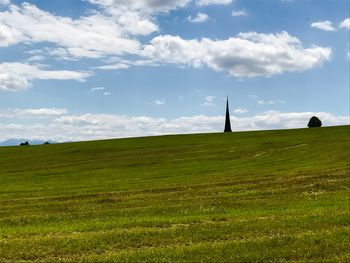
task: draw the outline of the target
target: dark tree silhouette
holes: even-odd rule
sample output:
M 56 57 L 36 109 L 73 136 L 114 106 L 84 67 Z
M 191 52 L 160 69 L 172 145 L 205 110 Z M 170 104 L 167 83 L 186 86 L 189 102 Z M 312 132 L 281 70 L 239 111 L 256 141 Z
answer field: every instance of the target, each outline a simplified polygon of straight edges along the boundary
M 320 127 L 322 126 L 322 122 L 321 121 L 318 117 L 314 116 L 309 120 L 307 127 L 308 126 L 309 128 Z
M 30 145 L 28 141 L 25 142 L 20 144 L 20 146 L 29 146 Z

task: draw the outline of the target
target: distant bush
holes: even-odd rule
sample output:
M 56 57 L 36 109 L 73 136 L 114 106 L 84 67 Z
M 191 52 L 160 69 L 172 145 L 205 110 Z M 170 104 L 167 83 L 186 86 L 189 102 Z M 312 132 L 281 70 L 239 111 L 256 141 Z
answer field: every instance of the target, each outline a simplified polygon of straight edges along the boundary
M 322 126 L 322 122 L 321 121 L 318 117 L 314 116 L 309 120 L 307 127 L 308 126 L 309 128 L 320 127 Z
M 45 141 L 44 144 L 47 145 L 51 143 L 49 141 Z
M 28 141 L 25 142 L 20 144 L 20 146 L 29 146 L 30 145 Z

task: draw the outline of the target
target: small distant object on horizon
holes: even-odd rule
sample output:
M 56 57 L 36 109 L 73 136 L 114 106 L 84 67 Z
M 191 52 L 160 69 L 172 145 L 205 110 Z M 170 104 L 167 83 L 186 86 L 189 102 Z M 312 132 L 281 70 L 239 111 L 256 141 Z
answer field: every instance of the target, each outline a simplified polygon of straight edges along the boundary
M 55 144 L 58 142 L 51 140 L 40 140 L 24 138 L 14 138 L 16 139 L 11 138 L 13 139 L 8 139 L 4 141 L 0 141 L 0 147 L 5 146 L 20 146 L 22 142 L 23 143 L 27 141 L 28 141 L 29 145 L 44 145 L 46 141 L 49 144 Z
M 229 106 L 228 98 L 227 96 L 226 106 L 226 110 L 225 125 L 224 131 L 225 133 L 228 132 L 232 132 L 230 119 Z
M 27 141 L 25 141 L 25 142 L 20 144 L 20 146 L 29 146 L 31 144 Z
M 46 141 L 42 144 L 47 145 L 51 143 L 48 141 Z
M 307 127 L 308 126 L 310 128 L 320 127 L 322 126 L 322 122 L 321 121 L 318 117 L 314 116 L 309 120 Z

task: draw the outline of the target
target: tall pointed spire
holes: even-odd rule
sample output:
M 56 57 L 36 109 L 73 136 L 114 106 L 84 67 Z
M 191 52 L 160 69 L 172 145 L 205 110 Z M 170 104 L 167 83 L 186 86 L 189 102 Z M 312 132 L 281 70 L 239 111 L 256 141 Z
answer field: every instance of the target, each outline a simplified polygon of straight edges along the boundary
M 225 127 L 224 132 L 232 132 L 230 120 L 229 108 L 228 97 L 227 98 L 226 108 L 226 112 Z

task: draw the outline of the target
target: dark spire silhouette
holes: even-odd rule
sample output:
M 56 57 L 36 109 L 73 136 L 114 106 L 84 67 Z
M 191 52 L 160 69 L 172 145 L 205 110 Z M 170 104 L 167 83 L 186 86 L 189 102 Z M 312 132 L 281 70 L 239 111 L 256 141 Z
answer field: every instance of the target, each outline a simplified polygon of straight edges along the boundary
M 229 108 L 228 97 L 227 98 L 226 108 L 226 112 L 225 127 L 224 132 L 232 132 L 230 120 Z

